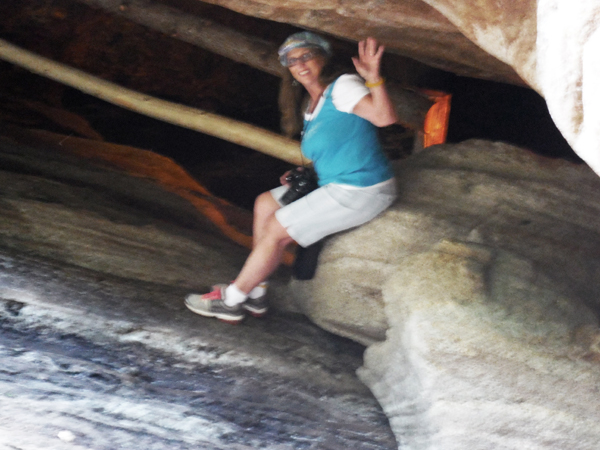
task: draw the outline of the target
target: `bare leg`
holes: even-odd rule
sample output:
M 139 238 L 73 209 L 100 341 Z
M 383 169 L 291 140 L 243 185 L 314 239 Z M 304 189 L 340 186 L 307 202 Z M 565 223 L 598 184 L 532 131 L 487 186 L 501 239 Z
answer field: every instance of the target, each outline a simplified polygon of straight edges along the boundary
M 259 233 L 259 238 L 255 240 L 254 248 L 250 254 L 234 283 L 239 290 L 245 293 L 249 292 L 262 281 L 266 280 L 275 270 L 280 264 L 285 247 L 293 241 L 285 229 L 278 221 L 273 213 L 266 219 L 262 225 L 262 229 Z
M 267 229 L 267 225 L 269 220 L 281 206 L 279 204 L 273 197 L 271 193 L 268 191 L 261 194 L 256 198 L 254 206 L 253 227 L 253 248 L 255 247 L 258 241 L 260 241 L 265 234 Z
M 198 314 L 209 317 L 215 317 L 221 320 L 233 323 L 238 323 L 244 318 L 244 308 L 248 310 L 250 314 L 259 317 L 265 314 L 268 308 L 264 302 L 258 302 L 259 299 L 264 297 L 264 293 L 258 292 L 258 297 L 253 297 L 253 303 L 242 307 L 242 302 L 246 301 L 250 291 L 267 278 L 279 265 L 285 248 L 292 240 L 285 229 L 275 217 L 275 213 L 280 207 L 269 191 L 258 196 L 255 204 L 253 226 L 253 248 L 234 284 L 224 289 L 220 287 L 212 292 L 202 295 L 193 294 L 187 297 L 185 303 L 188 308 Z

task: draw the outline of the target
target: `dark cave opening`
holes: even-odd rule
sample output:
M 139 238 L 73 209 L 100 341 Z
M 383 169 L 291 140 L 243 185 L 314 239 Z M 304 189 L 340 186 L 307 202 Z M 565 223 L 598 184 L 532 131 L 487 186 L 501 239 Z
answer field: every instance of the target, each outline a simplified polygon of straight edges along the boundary
M 580 158 L 573 151 L 553 122 L 548 111 L 545 100 L 532 89 L 488 81 L 454 76 L 451 84 L 444 88 L 453 94 L 448 135 L 448 142 L 458 142 L 473 138 L 502 141 L 526 148 L 543 156 L 562 158 L 575 162 L 581 162 Z

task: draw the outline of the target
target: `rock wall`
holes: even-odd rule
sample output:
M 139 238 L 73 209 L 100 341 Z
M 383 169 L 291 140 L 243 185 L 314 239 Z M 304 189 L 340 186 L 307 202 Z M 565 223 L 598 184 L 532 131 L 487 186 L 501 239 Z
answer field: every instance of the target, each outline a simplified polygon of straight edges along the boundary
M 466 76 L 523 84 L 523 81 L 510 66 L 486 52 L 466 37 L 460 29 L 440 11 L 421 0 L 366 0 L 351 0 L 339 2 L 323 1 L 293 0 L 276 1 L 270 0 L 203 0 L 202 3 L 212 3 L 248 15 L 272 21 L 287 23 L 303 28 L 315 30 L 345 39 L 356 41 L 372 36 L 385 43 L 389 51 L 400 55 L 407 56 L 436 68 Z
M 600 181 L 588 167 L 544 158 L 508 145 L 474 140 L 460 144 L 434 147 L 405 161 L 397 167 L 401 197 L 393 207 L 376 220 L 359 228 L 328 239 L 314 280 L 293 283 L 297 306 L 323 327 L 369 345 L 360 377 L 371 388 L 387 413 L 402 449 L 512 449 L 516 448 L 595 449 L 600 435 L 600 409 L 593 399 L 600 384 L 598 310 L 600 230 L 596 219 L 600 210 Z
M 536 47 L 537 69 L 534 86 L 539 86 L 540 91 L 545 98 L 554 121 L 563 135 L 580 157 L 585 160 L 596 173 L 600 174 L 600 88 L 597 81 L 597 75 L 600 71 L 600 4 L 593 0 L 583 0 L 576 2 L 562 2 L 554 0 L 538 1 L 537 16 L 538 31 Z
M 396 164 L 400 196 L 391 209 L 365 226 L 333 236 L 326 242 L 314 280 L 288 283 L 285 268 L 273 278 L 271 300 L 277 309 L 303 312 L 322 328 L 368 345 L 359 375 L 382 405 L 401 449 L 502 449 L 529 448 L 595 450 L 600 434 L 600 409 L 594 400 L 600 383 L 600 330 L 598 325 L 600 270 L 600 228 L 596 219 L 600 210 L 600 179 L 586 166 L 545 158 L 506 144 L 474 140 L 454 145 L 435 146 Z M 220 345 L 230 345 L 254 368 L 260 366 L 276 372 L 296 366 L 298 354 L 283 346 L 278 360 L 268 346 L 280 346 L 283 338 L 246 337 L 247 328 L 217 332 L 218 322 L 196 318 L 180 302 L 187 290 L 232 278 L 248 252 L 228 242 L 182 198 L 168 192 L 147 178 L 130 177 L 111 167 L 97 167 L 48 148 L 23 151 L 5 141 L 3 153 L 2 225 L 0 244 L 7 253 L 62 263 L 68 272 L 63 278 L 44 274 L 32 297 L 30 280 L 13 279 L 11 261 L 4 262 L 3 319 L 17 323 L 40 323 L 92 339 L 131 339 L 131 334 L 152 351 L 181 352 L 202 359 L 204 350 L 186 343 L 199 326 Z M 335 363 L 315 350 L 301 349 L 318 360 L 299 366 L 305 379 L 310 368 L 313 379 L 343 390 L 356 381 L 334 369 L 320 370 Z M 91 292 L 101 287 L 106 296 L 85 295 L 74 299 L 55 292 L 75 270 L 93 277 Z M 127 301 L 105 286 L 108 279 L 134 280 Z M 260 328 L 278 327 L 276 318 L 267 319 Z M 64 315 L 72 306 L 76 311 L 67 327 Z M 266 340 L 267 360 L 257 349 Z M 108 316 L 97 324 L 91 313 Z M 239 341 L 251 343 L 248 349 L 240 350 Z M 299 334 L 290 337 L 291 341 L 306 339 Z M 335 432 L 311 428 L 318 434 Z
M 536 68 L 536 61 L 535 48 L 537 35 L 536 2 L 528 0 L 473 1 L 465 0 L 460 1 L 442 0 L 423 0 L 430 6 L 441 13 L 463 33 L 466 37 L 499 60 L 509 65 L 531 86 L 535 88 Z

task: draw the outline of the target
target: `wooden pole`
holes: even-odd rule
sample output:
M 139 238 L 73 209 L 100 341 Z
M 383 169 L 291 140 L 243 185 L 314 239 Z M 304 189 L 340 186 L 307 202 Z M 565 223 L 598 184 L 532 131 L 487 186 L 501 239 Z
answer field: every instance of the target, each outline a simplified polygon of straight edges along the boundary
M 116 105 L 163 121 L 194 130 L 246 147 L 297 165 L 301 165 L 300 147 L 298 142 L 262 128 L 190 107 L 163 100 L 131 90 L 54 61 L 18 47 L 0 38 L 0 58 L 39 75 L 49 78 Z

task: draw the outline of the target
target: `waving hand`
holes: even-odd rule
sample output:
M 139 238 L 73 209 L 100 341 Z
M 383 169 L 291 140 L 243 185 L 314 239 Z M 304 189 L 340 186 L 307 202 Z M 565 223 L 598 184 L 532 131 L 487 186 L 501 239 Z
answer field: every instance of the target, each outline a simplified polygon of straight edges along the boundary
M 358 43 L 358 57 L 353 57 L 352 60 L 359 75 L 368 82 L 374 83 L 380 80 L 380 70 L 381 60 L 384 50 L 384 46 L 378 44 L 374 38 L 369 37 L 365 40 Z

